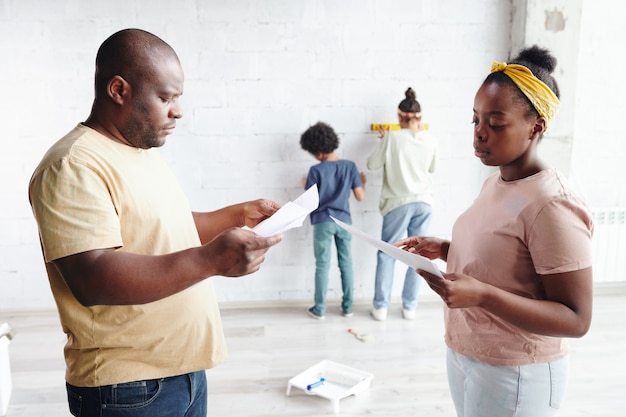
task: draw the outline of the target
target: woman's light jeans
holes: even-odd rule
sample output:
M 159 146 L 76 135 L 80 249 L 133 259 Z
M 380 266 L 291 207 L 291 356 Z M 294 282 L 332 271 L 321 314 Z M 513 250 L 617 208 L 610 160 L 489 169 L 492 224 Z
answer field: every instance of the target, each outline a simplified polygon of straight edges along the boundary
M 520 366 L 496 366 L 487 364 L 457 353 L 448 348 L 447 355 L 447 372 L 451 394 L 458 417 L 553 417 L 557 415 L 565 394 L 569 372 L 569 356 L 556 361 L 547 363 L 538 363 Z

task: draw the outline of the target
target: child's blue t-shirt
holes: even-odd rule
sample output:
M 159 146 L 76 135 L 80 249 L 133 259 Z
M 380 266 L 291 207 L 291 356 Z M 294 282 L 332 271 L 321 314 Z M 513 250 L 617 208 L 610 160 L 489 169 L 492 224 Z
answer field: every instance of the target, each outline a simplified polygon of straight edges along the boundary
M 311 225 L 333 220 L 328 216 L 332 216 L 348 224 L 351 224 L 349 201 L 350 194 L 354 188 L 362 186 L 362 182 L 357 168 L 355 163 L 351 161 L 341 159 L 336 161 L 322 161 L 318 164 L 311 167 L 308 173 L 305 188 L 305 190 L 309 188 L 314 184 L 317 184 L 319 196 L 319 207 L 310 214 Z

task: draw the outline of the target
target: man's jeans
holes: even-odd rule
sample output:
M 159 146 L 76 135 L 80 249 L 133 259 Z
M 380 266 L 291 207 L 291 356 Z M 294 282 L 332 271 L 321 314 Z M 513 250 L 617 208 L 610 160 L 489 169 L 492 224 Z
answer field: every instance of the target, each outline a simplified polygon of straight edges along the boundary
M 198 371 L 189 374 L 159 379 L 139 381 L 98 387 L 76 387 L 66 383 L 69 404 L 71 415 L 78 417 L 207 417 L 207 384 L 205 371 Z

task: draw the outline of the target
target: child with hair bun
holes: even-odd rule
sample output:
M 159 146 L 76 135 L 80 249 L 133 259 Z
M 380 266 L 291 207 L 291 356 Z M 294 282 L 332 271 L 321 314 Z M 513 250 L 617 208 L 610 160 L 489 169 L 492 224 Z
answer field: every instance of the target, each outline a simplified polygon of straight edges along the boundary
M 421 106 L 413 89 L 409 87 L 405 93 L 405 99 L 400 102 L 397 111 L 401 130 L 379 130 L 381 140 L 376 149 L 370 156 L 367 162 L 367 167 L 372 170 L 383 168 L 383 185 L 380 197 L 379 208 L 383 218 L 381 240 L 392 243 L 406 236 L 421 235 L 427 232 L 432 217 L 433 190 L 432 177 L 436 167 L 437 139 L 425 129 L 422 120 Z M 382 321 L 386 320 L 392 292 L 395 259 L 381 251 L 378 251 L 373 304 L 371 315 L 375 320 Z M 402 292 L 402 316 L 409 320 L 415 318 L 420 279 L 414 269 L 407 267 Z

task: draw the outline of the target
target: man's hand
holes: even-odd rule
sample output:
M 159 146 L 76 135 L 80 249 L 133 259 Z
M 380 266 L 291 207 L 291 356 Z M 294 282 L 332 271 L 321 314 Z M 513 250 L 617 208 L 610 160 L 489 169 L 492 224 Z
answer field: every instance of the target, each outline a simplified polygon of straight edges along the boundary
M 273 215 L 281 207 L 278 203 L 265 199 L 260 199 L 243 203 L 242 204 L 242 224 L 251 228 L 259 224 L 259 223 Z
M 229 277 L 237 277 L 249 274 L 258 271 L 265 258 L 265 254 L 269 248 L 282 241 L 284 235 L 280 234 L 268 237 L 261 237 L 252 232 L 239 228 L 231 228 L 220 234 L 215 239 L 203 246 L 203 254 L 212 271 L 210 275 L 217 275 Z
M 202 245 L 213 241 L 220 234 L 233 227 L 241 227 L 246 226 L 252 228 L 275 213 L 280 208 L 279 204 L 267 199 L 259 199 L 257 200 L 240 203 L 229 206 L 210 212 L 192 212 L 194 220 Z

